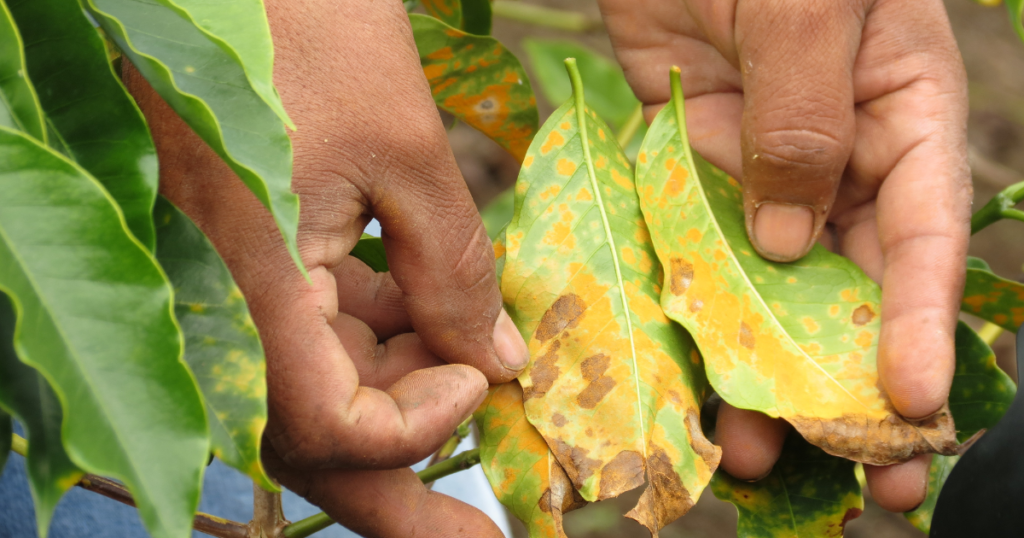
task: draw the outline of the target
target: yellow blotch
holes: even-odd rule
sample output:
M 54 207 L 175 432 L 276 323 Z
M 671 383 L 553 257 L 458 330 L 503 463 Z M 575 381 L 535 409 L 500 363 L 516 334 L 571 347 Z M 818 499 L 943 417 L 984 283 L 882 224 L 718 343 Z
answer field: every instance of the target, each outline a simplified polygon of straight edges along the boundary
M 630 310 L 638 316 L 640 322 L 645 324 L 653 321 L 660 324 L 665 324 L 669 323 L 669 319 L 665 316 L 664 312 L 658 303 L 650 297 L 636 289 L 632 283 L 627 283 L 627 293 L 629 293 Z
M 631 190 L 635 188 L 633 183 L 630 179 L 623 175 L 616 169 L 613 168 L 611 172 L 612 179 L 619 185 L 626 189 Z
M 839 315 L 840 310 L 838 305 L 831 305 L 829 309 L 829 315 L 834 317 Z
M 703 236 L 702 232 L 696 228 L 692 228 L 687 231 L 685 238 L 688 243 L 697 243 L 701 241 Z
M 540 199 L 545 201 L 549 199 L 549 198 L 553 198 L 559 194 L 561 190 L 561 186 L 557 185 L 552 185 L 539 194 Z
M 983 307 L 988 301 L 985 295 L 974 295 L 968 296 L 963 298 L 963 303 L 968 305 L 976 312 L 980 311 Z
M 200 314 L 205 312 L 205 306 L 201 304 L 195 303 L 189 305 L 189 308 L 191 312 Z
M 560 128 L 563 130 L 568 130 L 572 127 L 571 126 L 569 122 L 563 122 L 560 124 Z
M 623 247 L 621 250 L 622 258 L 625 263 L 631 266 L 636 266 L 637 262 L 637 259 L 633 250 L 631 247 Z
M 496 241 L 493 245 L 494 252 L 495 256 L 495 259 L 498 259 L 505 255 L 506 251 L 506 247 L 504 241 Z
M 646 164 L 647 162 L 647 156 L 646 152 L 640 152 L 637 157 L 638 161 L 638 162 Z
M 572 176 L 575 171 L 576 171 L 577 165 L 571 161 L 563 158 L 558 161 L 557 166 L 557 170 L 560 175 L 567 176 Z
M 527 156 L 523 161 L 522 167 L 527 168 L 531 166 L 534 160 L 534 156 Z
M 808 316 L 804 316 L 801 320 L 804 326 L 808 333 L 813 334 L 817 333 L 820 328 L 819 324 L 812 318 Z
M 425 77 L 429 80 L 434 80 L 442 77 L 445 73 L 447 69 L 445 65 L 435 64 L 431 64 L 424 67 L 423 70 Z
M 665 161 L 665 167 L 667 171 L 671 171 L 676 167 L 677 163 L 676 159 L 672 158 L 670 158 Z
M 869 331 L 861 331 L 856 338 L 855 343 L 859 346 L 866 349 L 871 347 L 873 341 L 874 335 Z
M 797 280 L 796 278 L 791 276 L 786 279 L 786 282 L 790 284 L 794 284 L 798 281 Z
M 598 131 L 598 135 L 601 140 L 604 141 L 606 140 L 606 135 L 604 131 L 604 130 L 599 128 Z
M 858 296 L 858 290 L 854 289 L 846 289 L 841 292 L 840 296 L 843 301 L 851 302 L 855 302 L 859 301 Z
M 723 261 L 727 259 L 727 256 L 725 252 L 720 249 L 715 249 L 713 253 L 713 258 L 717 261 Z
M 608 164 L 608 160 L 605 156 L 601 155 L 596 160 L 594 164 L 595 169 L 602 170 L 606 168 Z
M 759 275 L 755 275 L 755 277 L 754 278 L 756 283 L 764 283 L 764 278 Z
M 687 181 L 688 175 L 688 171 L 684 168 L 680 166 L 670 168 L 671 172 L 665 186 L 665 194 L 670 197 L 674 197 L 679 195 L 682 193 Z
M 587 188 L 581 188 L 579 192 L 577 193 L 576 198 L 577 201 L 592 201 L 593 197 Z
M 557 131 L 552 130 L 549 134 L 541 148 L 541 153 L 545 155 L 553 149 L 560 147 L 565 143 L 564 137 Z

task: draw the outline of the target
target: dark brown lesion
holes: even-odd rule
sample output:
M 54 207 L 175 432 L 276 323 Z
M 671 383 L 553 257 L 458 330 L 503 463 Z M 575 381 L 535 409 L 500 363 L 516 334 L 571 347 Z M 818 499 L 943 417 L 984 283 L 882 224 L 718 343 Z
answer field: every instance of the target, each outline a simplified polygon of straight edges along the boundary
M 707 464 L 710 473 L 714 473 L 718 468 L 721 458 L 721 449 L 709 441 L 703 433 L 700 422 L 699 412 L 693 408 L 689 408 L 686 412 L 685 426 L 688 432 L 689 442 L 691 449 Z
M 577 294 L 568 293 L 559 297 L 543 315 L 534 335 L 537 340 L 543 343 L 553 338 L 563 331 L 575 328 L 580 322 L 587 307 L 586 303 Z
M 601 475 L 599 487 L 599 498 L 603 499 L 616 497 L 622 493 L 633 489 L 643 484 L 645 467 L 642 454 L 632 450 L 622 450 L 612 460 L 601 469 Z
M 529 375 L 531 382 L 531 386 L 524 388 L 524 400 L 540 397 L 550 390 L 559 377 L 561 372 L 557 365 L 558 355 L 561 345 L 560 341 L 556 340 L 551 344 L 546 352 L 536 360 L 530 369 Z
M 602 353 L 584 359 L 581 365 L 581 370 L 584 380 L 589 383 L 577 396 L 577 404 L 586 409 L 593 409 L 617 384 L 613 378 L 604 375 L 610 364 L 610 357 Z
M 694 268 L 692 264 L 684 260 L 677 258 L 670 258 L 670 290 L 673 295 L 679 296 L 684 294 L 692 282 L 694 277 Z
M 868 304 L 865 304 L 855 309 L 851 317 L 852 323 L 857 326 L 862 326 L 872 321 L 876 314 Z
M 958 446 L 955 426 L 947 404 L 941 410 L 924 419 L 906 419 L 891 411 L 881 420 L 859 415 L 845 415 L 839 418 L 831 419 L 798 416 L 786 418 L 807 441 L 821 448 L 829 454 L 872 465 L 888 465 L 905 462 L 920 454 L 933 453 L 949 456 L 956 455 Z
M 695 502 L 674 468 L 670 456 L 661 448 L 653 444 L 649 450 L 647 464 L 648 486 L 637 504 L 626 516 L 647 527 L 653 536 L 657 536 L 659 531 L 670 523 L 683 516 L 694 506 Z

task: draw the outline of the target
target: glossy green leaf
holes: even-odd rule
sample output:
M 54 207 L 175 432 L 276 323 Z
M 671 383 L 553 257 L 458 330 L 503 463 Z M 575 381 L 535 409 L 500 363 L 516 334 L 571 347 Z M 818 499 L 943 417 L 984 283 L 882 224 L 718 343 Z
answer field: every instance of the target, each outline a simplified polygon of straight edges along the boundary
M 205 403 L 211 436 L 211 451 L 224 462 L 246 474 L 265 489 L 276 491 L 277 487 L 264 472 L 260 457 L 261 438 L 267 421 L 267 393 L 265 356 L 259 337 L 243 296 L 223 261 L 207 238 L 189 218 L 165 199 L 159 197 L 153 215 L 157 232 L 157 259 L 174 287 L 175 313 L 185 338 L 185 360 L 196 377 Z
M 607 499 L 650 482 L 637 507 L 628 514 L 655 532 L 682 515 L 695 503 L 719 463 L 720 451 L 703 437 L 698 416 L 707 388 L 697 351 L 688 335 L 665 317 L 657 302 L 661 284 L 656 258 L 640 211 L 629 164 L 606 125 L 584 103 L 582 83 L 572 61 L 566 61 L 573 78 L 574 96 L 550 117 L 531 146 L 516 185 L 515 213 L 505 233 L 507 248 L 501 286 L 506 308 L 528 343 L 532 362 L 520 376 L 528 419 L 539 430 L 581 495 L 588 500 Z
M 0 2 L 0 126 L 27 133 L 37 139 L 46 142 L 46 135 L 42 111 L 35 91 L 28 77 L 24 53 L 24 44 L 9 10 L 4 2 Z
M 637 161 L 637 188 L 657 255 L 666 273 L 660 304 L 668 316 L 684 325 L 699 345 L 712 386 L 731 405 L 785 418 L 810 442 L 832 454 L 867 463 L 882 465 L 904 461 L 922 452 L 956 453 L 955 428 L 947 411 L 923 421 L 908 421 L 897 415 L 880 387 L 876 362 L 881 291 L 853 262 L 817 246 L 800 261 L 788 264 L 771 263 L 757 255 L 745 233 L 741 189 L 738 183 L 692 153 L 685 130 L 682 90 L 677 69 L 671 77 L 673 100 L 660 112 L 647 135 Z
M 246 73 L 231 55 L 208 38 L 206 34 L 171 8 L 154 0 L 86 0 L 86 6 L 107 33 L 159 94 L 234 171 L 273 215 L 295 264 L 306 274 L 295 244 L 299 211 L 298 197 L 291 192 L 292 148 L 284 125 L 275 113 L 250 86 Z
M 49 380 L 59 398 L 64 415 L 62 438 L 69 456 L 82 470 L 122 480 L 133 494 L 146 527 L 154 538 L 184 537 L 189 534 L 209 449 L 207 425 L 196 382 L 181 359 L 181 335 L 172 313 L 171 288 L 154 259 L 128 232 L 123 217 L 105 190 L 82 169 L 24 134 L 0 128 L 0 289 L 11 297 L 18 318 L 14 341 L 19 358 Z
M 949 405 L 958 429 L 958 439 L 962 442 L 967 440 L 981 430 L 993 427 L 1011 405 L 1016 391 L 1016 385 L 997 365 L 994 351 L 968 326 L 960 321 L 955 334 L 956 352 L 956 368 L 949 397 Z M 913 524 L 924 532 L 928 532 L 934 508 L 941 489 L 959 456 L 934 456 L 931 464 L 928 496 L 920 507 L 905 515 Z
M 210 40 L 217 45 L 243 68 L 250 86 L 287 126 L 295 128 L 287 114 L 273 83 L 274 51 L 269 24 L 262 0 L 160 0 L 160 2 L 191 22 L 204 32 Z
M 442 21 L 449 26 L 462 30 L 470 34 L 482 36 L 491 34 L 492 17 L 491 0 L 423 0 L 422 5 L 430 15 Z
M 587 89 L 588 105 L 601 117 L 616 127 L 621 126 L 640 102 L 633 93 L 618 63 L 574 41 L 528 38 L 523 41 L 523 46 L 529 58 L 532 71 L 536 76 L 536 84 L 548 102 L 556 106 L 570 98 L 572 94 L 571 84 L 564 75 L 564 59 L 576 58 L 584 85 Z
M 51 143 L 60 148 L 101 183 L 121 207 L 132 233 L 152 252 L 155 245 L 152 215 L 158 180 L 158 165 L 155 149 L 143 116 L 112 70 L 103 39 L 85 16 L 77 0 L 20 0 L 8 2 L 11 12 L 26 43 L 25 53 L 29 75 L 37 90 L 46 120 L 52 130 Z
M 26 463 L 30 489 L 33 499 L 39 537 L 45 538 L 54 509 L 65 492 L 76 484 L 83 474 L 69 459 L 61 441 L 61 429 L 63 418 L 60 402 L 47 380 L 34 369 L 22 363 L 18 358 L 14 348 L 15 313 L 8 297 L 0 292 L 0 407 L 16 417 L 24 427 L 29 446 Z M 10 432 L 0 432 L 9 442 L 11 438 Z
M 768 476 L 754 483 L 735 479 L 720 469 L 710 484 L 716 497 L 734 504 L 738 512 L 737 535 L 746 538 L 800 538 L 805 537 L 842 538 L 846 523 L 863 513 L 864 503 L 861 489 L 854 472 L 855 462 L 832 456 L 808 443 L 794 431 L 787 438 L 780 458 Z
M 499 237 L 499 232 L 503 231 L 505 226 L 510 222 L 514 211 L 515 194 L 514 189 L 508 189 L 496 197 L 485 207 L 481 211 L 481 216 L 489 237 L 493 240 Z
M 1005 2 L 1010 16 L 1012 25 L 1020 38 L 1024 41 L 1024 0 L 1006 0 Z
M 491 138 L 521 161 L 536 131 L 539 122 L 535 98 L 528 78 L 518 59 L 494 38 L 470 35 L 431 17 L 413 14 L 410 18 L 422 65 L 437 105 Z
M 994 323 L 1011 332 L 1016 332 L 1024 323 L 1024 284 L 1001 277 L 993 273 L 987 263 L 980 259 L 969 257 L 963 300 L 961 304 L 962 311 Z
M 389 271 L 386 253 L 381 238 L 369 235 L 364 233 L 361 238 L 353 248 L 350 255 L 360 260 L 376 272 L 380 273 Z
M 561 515 L 586 504 L 574 489 L 566 474 L 537 430 L 528 422 L 523 405 L 523 392 L 517 380 L 500 385 L 494 386 L 475 414 L 480 433 L 481 465 L 498 499 L 527 526 L 530 538 L 565 538 Z

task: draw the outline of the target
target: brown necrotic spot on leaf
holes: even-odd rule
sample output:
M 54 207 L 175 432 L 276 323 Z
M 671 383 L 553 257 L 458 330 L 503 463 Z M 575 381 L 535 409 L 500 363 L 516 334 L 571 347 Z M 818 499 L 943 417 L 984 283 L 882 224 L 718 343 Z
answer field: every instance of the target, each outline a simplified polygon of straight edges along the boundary
M 552 423 L 554 423 L 556 427 L 563 427 L 567 422 L 566 417 L 560 413 L 555 413 L 552 417 Z
M 739 344 L 751 350 L 755 348 L 755 337 L 753 332 L 749 326 L 745 322 L 741 322 L 738 337 Z
M 577 402 L 582 408 L 592 409 L 615 387 L 616 382 L 613 378 L 604 375 L 610 364 L 610 357 L 604 354 L 598 354 L 583 360 L 581 367 L 582 375 L 589 384 L 577 395 Z
M 857 308 L 853 313 L 851 318 L 854 325 L 858 326 L 862 326 L 870 322 L 875 317 L 875 313 L 869 305 L 865 304 Z
M 659 530 L 669 523 L 684 515 L 695 503 L 673 466 L 670 456 L 660 447 L 652 445 L 647 461 L 648 486 L 637 505 L 626 516 L 637 521 L 649 529 L 653 536 L 657 536 Z
M 546 342 L 564 330 L 575 328 L 579 323 L 586 309 L 586 303 L 576 294 L 569 293 L 559 297 L 544 314 L 534 335 L 539 342 Z
M 858 415 L 847 415 L 833 419 L 810 418 L 798 416 L 786 418 L 808 442 L 818 446 L 830 454 L 870 465 L 888 465 L 905 462 L 917 455 L 927 453 L 935 453 L 943 455 L 956 455 L 958 445 L 955 435 L 955 427 L 947 405 L 938 412 L 923 419 L 906 419 L 893 412 L 880 420 Z
M 581 488 L 584 482 L 592 476 L 601 466 L 601 462 L 588 456 L 588 451 L 578 447 L 571 446 L 559 439 L 546 438 L 550 447 L 555 455 L 557 460 L 562 463 L 566 473 L 576 488 Z
M 642 455 L 636 451 L 628 450 L 622 450 L 609 463 L 602 468 L 600 482 L 599 495 L 602 499 L 615 497 L 622 493 L 633 489 L 643 484 L 644 480 L 644 465 Z
M 712 474 L 717 468 L 721 459 L 721 449 L 709 441 L 703 433 L 700 423 L 700 419 L 698 411 L 692 407 L 687 410 L 685 425 L 689 435 L 689 443 L 694 452 L 700 456 L 707 464 Z
M 530 369 L 529 374 L 531 382 L 531 386 L 524 388 L 524 399 L 536 398 L 544 395 L 553 385 L 559 376 L 560 370 L 557 365 L 558 358 L 557 354 L 561 346 L 561 342 L 556 340 L 550 346 L 547 352 L 536 360 Z
M 694 268 L 692 264 L 684 260 L 677 258 L 670 259 L 670 276 L 671 274 L 670 287 L 671 293 L 678 296 L 684 294 L 692 282 L 694 275 Z

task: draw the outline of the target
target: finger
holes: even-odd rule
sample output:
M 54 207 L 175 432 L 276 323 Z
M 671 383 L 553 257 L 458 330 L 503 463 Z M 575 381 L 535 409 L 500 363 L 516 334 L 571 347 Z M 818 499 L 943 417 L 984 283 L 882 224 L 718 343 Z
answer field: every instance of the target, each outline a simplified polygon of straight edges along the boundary
M 349 355 L 358 373 L 360 385 L 382 390 L 386 390 L 403 377 L 417 370 L 441 366 L 446 363 L 426 348 L 415 333 L 406 333 L 397 335 L 379 344 L 378 339 L 370 327 L 353 317 L 346 314 L 340 314 L 332 326 L 340 341 Z
M 857 183 L 864 185 L 880 184 L 876 206 L 877 233 L 882 257 L 882 326 L 879 343 L 878 366 L 881 382 L 897 410 L 908 418 L 925 417 L 939 410 L 947 398 L 955 366 L 954 337 L 962 291 L 969 234 L 971 190 L 966 151 L 967 91 L 964 69 L 941 1 L 928 1 L 910 7 L 904 2 L 878 2 L 865 29 L 865 53 L 859 60 L 857 97 L 866 99 L 858 107 L 858 135 L 850 166 Z
M 784 420 L 771 418 L 761 413 L 737 408 L 722 401 L 718 411 L 715 435 L 715 441 L 722 449 L 721 467 L 732 476 L 742 480 L 757 480 L 767 476 L 780 456 L 785 439 L 791 427 Z
M 929 473 L 932 458 L 932 454 L 922 454 L 902 464 L 883 466 L 864 465 L 865 477 L 873 499 L 884 509 L 893 512 L 905 512 L 913 510 L 919 506 L 927 496 Z
M 355 317 L 370 327 L 378 340 L 382 341 L 398 334 L 412 332 L 412 323 L 405 309 L 402 290 L 397 286 L 389 273 L 377 273 L 356 258 L 348 255 L 332 272 L 338 284 L 338 304 L 339 312 Z
M 272 450 L 266 450 L 264 459 L 268 469 L 282 484 L 321 508 L 333 519 L 361 536 L 369 538 L 404 538 L 414 536 L 440 538 L 469 536 L 487 538 L 503 538 L 502 533 L 490 518 L 474 507 L 442 494 L 428 490 L 409 468 L 383 471 L 331 471 L 304 473 L 290 469 L 274 456 Z
M 743 159 L 743 181 L 747 231 L 759 254 L 776 261 L 792 261 L 803 256 L 811 248 L 824 227 L 853 144 L 855 127 L 852 70 L 859 46 L 865 6 L 858 2 L 838 2 L 827 0 L 800 3 L 782 0 L 767 2 L 738 2 L 736 17 L 736 37 L 744 88 L 744 109 L 741 140 Z

